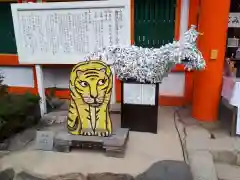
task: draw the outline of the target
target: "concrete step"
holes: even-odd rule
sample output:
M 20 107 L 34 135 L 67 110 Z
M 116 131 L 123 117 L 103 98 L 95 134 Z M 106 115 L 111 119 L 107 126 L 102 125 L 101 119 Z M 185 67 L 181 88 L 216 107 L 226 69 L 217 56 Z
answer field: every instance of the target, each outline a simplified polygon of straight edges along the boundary
M 189 158 L 189 162 L 193 176 L 194 180 L 218 180 L 214 164 L 212 155 L 210 152 L 206 151 L 196 151 L 188 154 Z
M 228 164 L 220 163 L 215 163 L 215 167 L 217 174 L 219 180 L 240 180 L 240 166 L 236 166 Z
M 236 165 L 240 165 L 240 140 L 236 138 L 228 137 L 216 139 L 211 139 L 203 138 L 200 136 L 187 136 L 186 141 L 187 152 L 189 153 L 197 151 L 210 151 L 213 156 L 214 161 L 221 162 L 219 163 L 224 163 Z

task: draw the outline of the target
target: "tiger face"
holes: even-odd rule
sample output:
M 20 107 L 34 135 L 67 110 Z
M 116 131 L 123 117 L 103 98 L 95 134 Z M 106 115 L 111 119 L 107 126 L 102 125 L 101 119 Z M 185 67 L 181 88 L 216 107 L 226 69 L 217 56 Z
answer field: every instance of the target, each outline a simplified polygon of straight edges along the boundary
M 107 67 L 104 67 L 92 68 L 90 63 L 89 68 L 80 69 L 76 71 L 76 73 L 75 86 L 76 90 L 82 98 L 85 103 L 91 105 L 89 106 L 97 107 L 101 105 L 106 101 L 105 103 L 108 103 L 108 100 L 106 100 L 105 96 L 110 85 L 110 80 L 108 75 L 107 74 Z

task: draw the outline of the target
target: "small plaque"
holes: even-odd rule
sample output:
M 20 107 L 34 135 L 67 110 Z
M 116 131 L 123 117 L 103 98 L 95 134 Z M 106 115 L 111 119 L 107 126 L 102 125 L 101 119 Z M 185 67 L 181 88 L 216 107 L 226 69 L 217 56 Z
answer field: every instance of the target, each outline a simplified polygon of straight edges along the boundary
M 36 149 L 47 151 L 49 151 L 53 150 L 53 145 L 54 133 L 50 131 L 37 131 L 36 142 Z
M 147 105 L 155 105 L 155 94 L 156 89 L 155 85 L 151 84 L 140 84 L 128 83 L 124 83 L 123 91 L 124 101 L 123 103 L 126 104 L 130 104 Z

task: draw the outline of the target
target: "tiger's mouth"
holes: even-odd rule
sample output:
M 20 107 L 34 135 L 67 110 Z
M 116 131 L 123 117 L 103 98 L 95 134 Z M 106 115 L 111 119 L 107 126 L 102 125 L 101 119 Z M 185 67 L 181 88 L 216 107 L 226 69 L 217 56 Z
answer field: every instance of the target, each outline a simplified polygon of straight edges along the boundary
M 91 98 L 85 98 L 83 99 L 85 103 L 93 107 L 98 107 L 102 105 L 103 103 L 103 101 L 101 101 L 96 98 L 97 99 Z
M 90 106 L 94 107 L 98 107 L 102 104 L 97 103 L 93 103 L 88 105 L 90 105 Z
M 89 103 L 85 102 L 88 104 L 93 107 L 98 107 L 102 105 L 103 104 L 95 101 L 91 103 Z

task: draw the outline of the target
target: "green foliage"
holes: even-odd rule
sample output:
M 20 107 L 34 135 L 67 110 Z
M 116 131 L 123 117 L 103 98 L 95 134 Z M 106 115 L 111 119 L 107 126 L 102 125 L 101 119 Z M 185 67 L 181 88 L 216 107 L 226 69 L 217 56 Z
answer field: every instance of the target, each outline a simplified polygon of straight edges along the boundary
M 37 124 L 38 121 L 40 117 L 39 112 L 40 112 L 39 107 L 39 100 L 40 100 L 39 96 L 33 95 L 29 93 L 27 93 L 23 95 L 18 95 L 8 94 L 4 96 L 0 97 L 0 141 L 4 140 L 5 139 L 22 130 Z
M 39 111 L 39 104 L 40 98 L 39 96 L 28 93 L 21 95 L 7 93 L 7 86 L 3 84 L 3 78 L 4 77 L 0 76 L 0 141 L 8 137 L 22 129 L 24 129 L 35 124 L 36 124 L 36 117 L 39 119 L 36 115 L 37 111 Z
M 39 96 L 36 96 L 29 93 L 27 93 L 23 95 L 18 95 L 10 94 L 0 97 L 0 117 L 4 118 L 5 119 L 9 119 L 6 117 L 11 116 L 19 116 L 23 115 L 30 109 L 38 103 L 40 99 Z

